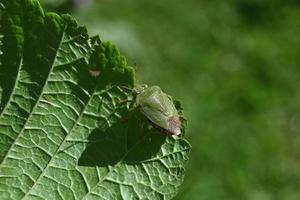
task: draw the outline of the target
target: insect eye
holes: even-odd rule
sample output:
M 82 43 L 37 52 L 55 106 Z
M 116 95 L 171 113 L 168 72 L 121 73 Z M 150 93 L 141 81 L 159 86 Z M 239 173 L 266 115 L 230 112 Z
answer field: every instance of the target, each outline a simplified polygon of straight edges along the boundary
M 144 91 L 148 86 L 145 84 L 139 86 L 135 88 L 134 87 L 134 92 L 138 93 L 136 94 L 141 94 L 143 91 L 144 93 Z

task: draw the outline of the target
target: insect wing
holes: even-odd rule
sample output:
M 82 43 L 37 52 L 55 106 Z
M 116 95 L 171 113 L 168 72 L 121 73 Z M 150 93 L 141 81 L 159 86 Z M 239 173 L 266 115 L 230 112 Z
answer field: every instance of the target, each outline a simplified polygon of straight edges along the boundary
M 167 116 L 171 115 L 166 104 L 166 100 L 165 95 L 158 86 L 151 86 L 153 87 L 146 88 L 142 93 L 137 96 L 137 103 L 141 108 L 146 107 L 158 111 Z
M 156 125 L 163 128 L 167 130 L 168 126 L 167 119 L 168 118 L 159 111 L 154 109 L 147 106 L 143 106 L 145 107 L 141 107 L 141 112 L 151 121 Z
M 161 127 L 166 129 L 168 125 L 167 122 L 168 115 L 166 115 L 166 108 L 161 104 L 163 103 L 162 94 L 163 94 L 160 88 L 156 86 L 152 86 L 152 87 L 147 88 L 141 93 L 137 96 L 137 103 L 140 107 L 141 112 L 149 119 L 155 124 Z
M 166 109 L 167 110 L 166 113 L 168 114 L 167 123 L 167 127 L 166 129 L 171 133 L 175 135 L 177 135 L 181 134 L 181 123 L 180 118 L 178 114 L 178 112 L 172 100 L 164 93 L 163 92 L 162 100 L 162 104 Z
M 164 93 L 163 92 L 160 98 L 161 98 L 161 104 L 164 108 L 164 110 L 165 114 L 169 116 L 169 117 L 178 116 L 178 113 L 176 108 L 173 102 L 170 98 L 169 96 L 168 96 Z

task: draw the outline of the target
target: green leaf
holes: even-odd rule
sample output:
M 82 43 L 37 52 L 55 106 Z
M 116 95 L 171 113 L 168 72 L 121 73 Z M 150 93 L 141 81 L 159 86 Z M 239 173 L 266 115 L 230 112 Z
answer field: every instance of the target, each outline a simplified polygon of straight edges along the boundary
M 1 49 L 3 53 L 0 58 L 0 199 L 101 199 L 169 199 L 175 196 L 184 178 L 184 164 L 188 157 L 190 146 L 182 137 L 173 137 L 162 134 L 160 130 L 151 126 L 147 119 L 133 108 L 134 95 L 128 87 L 133 87 L 135 83 L 134 69 L 126 64 L 126 60 L 113 44 L 101 41 L 98 37 L 89 37 L 84 27 L 79 27 L 74 19 L 67 15 L 60 16 L 54 13 L 44 13 L 36 0 L 6 0 L 1 2 L 4 7 L 1 17 L 0 35 L 3 35 Z

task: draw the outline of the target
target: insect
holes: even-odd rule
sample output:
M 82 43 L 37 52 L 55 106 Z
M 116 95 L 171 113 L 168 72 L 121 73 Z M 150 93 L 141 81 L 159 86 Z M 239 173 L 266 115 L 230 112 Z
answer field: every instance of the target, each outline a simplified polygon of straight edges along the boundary
M 143 85 L 134 89 L 137 94 L 136 99 L 136 103 L 142 113 L 152 122 L 156 125 L 166 130 L 169 134 L 173 135 L 177 135 L 181 134 L 181 123 L 179 115 L 177 110 L 173 102 L 169 96 L 163 92 L 159 86 L 152 86 L 148 87 L 147 85 Z

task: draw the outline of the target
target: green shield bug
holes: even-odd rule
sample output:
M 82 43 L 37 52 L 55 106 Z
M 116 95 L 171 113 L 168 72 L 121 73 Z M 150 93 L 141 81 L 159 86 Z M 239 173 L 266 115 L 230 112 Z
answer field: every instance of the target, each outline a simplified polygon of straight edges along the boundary
M 181 134 L 181 123 L 179 115 L 177 110 L 173 102 L 168 95 L 163 92 L 159 86 L 152 86 L 148 87 L 145 85 L 133 89 L 137 94 L 136 99 L 136 103 L 142 113 L 152 122 L 156 125 L 168 131 L 172 135 L 177 135 Z

